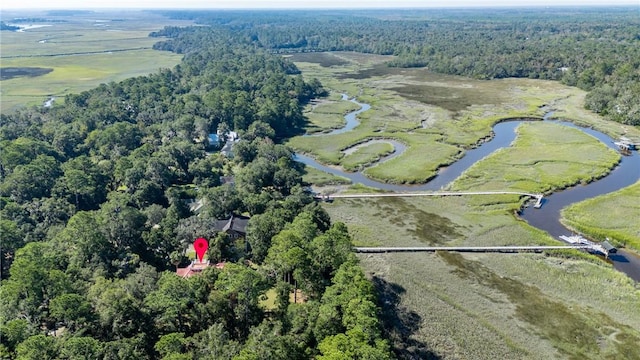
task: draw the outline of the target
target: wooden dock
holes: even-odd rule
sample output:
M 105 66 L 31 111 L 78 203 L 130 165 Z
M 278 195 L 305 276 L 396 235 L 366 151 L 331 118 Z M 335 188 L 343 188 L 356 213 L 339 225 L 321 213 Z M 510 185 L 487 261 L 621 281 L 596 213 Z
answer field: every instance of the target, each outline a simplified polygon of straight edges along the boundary
M 358 194 L 344 194 L 326 195 L 320 194 L 315 196 L 316 199 L 326 201 L 331 201 L 334 199 L 347 199 L 370 198 L 397 197 L 411 197 L 434 196 L 457 196 L 480 195 L 516 195 L 525 196 L 537 199 L 534 208 L 538 208 L 542 207 L 544 195 L 542 194 L 535 194 L 523 192 L 507 191 L 479 191 L 477 192 L 421 192 L 399 193 L 380 193 Z
M 574 235 L 570 236 L 562 235 L 558 237 L 564 241 L 570 244 L 575 245 L 584 245 L 588 247 L 584 249 L 591 253 L 605 255 L 603 256 L 608 257 L 609 253 L 610 252 L 608 248 L 601 244 L 596 243 L 589 240 L 580 235 Z M 618 250 L 614 248 L 614 247 L 607 243 L 610 247 L 615 250 L 610 253 L 614 253 Z
M 544 195 L 540 194 L 536 196 L 537 200 L 534 206 L 535 209 L 538 209 L 542 207 L 543 201 L 543 196 Z
M 507 253 L 530 252 L 541 252 L 549 250 L 583 249 L 589 249 L 593 246 L 582 244 L 575 244 L 577 245 L 553 246 L 479 246 L 475 247 L 471 246 L 447 247 L 446 246 L 424 247 L 355 247 L 353 248 L 356 253 L 381 253 L 404 252 L 432 252 L 441 251 L 464 252 L 492 252 Z
M 619 150 L 625 152 L 629 152 L 633 150 L 637 150 L 637 149 L 640 145 L 639 143 L 634 142 L 628 138 L 624 137 L 619 137 L 621 138 L 617 141 L 613 143 L 617 146 L 618 146 Z

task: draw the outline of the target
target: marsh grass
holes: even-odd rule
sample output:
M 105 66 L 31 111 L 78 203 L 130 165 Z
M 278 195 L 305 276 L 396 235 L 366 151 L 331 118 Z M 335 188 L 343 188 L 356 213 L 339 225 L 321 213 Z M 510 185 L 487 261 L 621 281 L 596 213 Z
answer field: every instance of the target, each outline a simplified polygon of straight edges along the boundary
M 182 56 L 171 52 L 151 50 L 152 45 L 162 39 L 147 37 L 151 31 L 159 30 L 166 25 L 185 25 L 189 22 L 171 20 L 148 13 L 140 12 L 127 14 L 126 20 L 103 23 L 110 26 L 99 27 L 95 26 L 98 15 L 76 16 L 68 18 L 66 23 L 57 23 L 52 26 L 29 30 L 22 32 L 3 32 L 1 49 L 2 67 L 40 67 L 53 69 L 52 73 L 32 78 L 16 78 L 2 81 L 1 106 L 3 113 L 25 106 L 40 105 L 50 96 L 56 96 L 60 102 L 65 95 L 91 89 L 102 83 L 107 83 L 154 72 L 161 68 L 171 68 L 181 61 Z M 100 20 L 110 16 L 122 16 L 106 12 L 99 15 Z M 103 52 L 94 54 L 88 52 Z
M 317 105 L 313 110 L 314 113 L 325 114 L 337 114 L 344 115 L 352 111 L 356 110 L 360 108 L 357 104 L 353 103 L 354 102 L 344 100 L 343 101 L 324 103 Z
M 360 170 L 365 167 L 376 162 L 383 157 L 394 152 L 394 147 L 392 144 L 383 142 L 378 142 L 359 147 L 359 148 L 352 153 L 345 155 L 341 161 L 341 164 L 344 169 L 348 171 L 353 171 Z
M 344 115 L 352 111 L 358 110 L 359 106 L 349 101 L 338 100 L 338 101 L 323 102 L 315 106 L 308 105 L 305 110 L 304 114 L 308 121 L 306 127 L 307 133 L 325 132 L 343 127 L 345 124 Z
M 388 332 L 398 353 L 410 358 L 530 359 L 568 358 L 575 359 L 632 359 L 640 357 L 636 344 L 640 341 L 640 291 L 634 282 L 594 256 L 573 250 L 548 252 L 541 254 L 500 254 L 410 253 L 364 254 L 359 256 L 364 268 L 378 286 Z M 354 63 L 326 68 L 303 64 L 303 75 L 317 77 L 328 87 L 355 88 L 358 99 L 373 105 L 371 110 L 361 114 L 362 125 L 349 134 L 325 138 L 326 142 L 304 143 L 307 153 L 333 159 L 338 165 L 343 157 L 334 154 L 374 134 L 402 141 L 410 148 L 404 156 L 368 169 L 367 175 L 393 181 L 415 179 L 415 169 L 407 170 L 408 164 L 423 161 L 445 164 L 460 156 L 460 152 L 488 135 L 493 124 L 508 118 L 539 117 L 552 108 L 557 114 L 572 113 L 579 119 L 583 113 L 577 105 L 584 92 L 557 83 L 524 79 L 509 79 L 487 82 L 429 74 L 419 69 L 388 69 L 373 62 Z M 331 203 L 323 203 L 333 220 L 346 222 L 355 246 L 490 245 L 561 245 L 559 241 L 513 216 L 526 199 L 513 195 L 425 198 L 337 199 Z M 531 192 L 562 188 L 572 183 L 588 181 L 605 173 L 618 161 L 618 156 L 595 139 L 578 131 L 552 124 L 532 123 L 519 128 L 519 136 L 512 146 L 480 162 L 453 185 L 455 189 L 517 189 Z M 424 97 L 424 103 L 399 94 L 405 84 L 438 95 L 460 96 L 457 101 L 468 106 L 445 109 L 432 104 L 448 105 L 444 99 Z M 615 132 L 615 128 L 597 117 L 581 117 L 584 124 Z M 354 185 L 347 191 L 359 193 L 373 190 Z M 636 190 L 618 196 L 637 199 Z M 614 195 L 599 201 L 617 203 Z M 473 91 L 491 93 L 485 98 Z
M 305 173 L 303 176 L 303 180 L 305 183 L 312 184 L 317 186 L 338 185 L 344 185 L 352 183 L 349 179 L 342 177 L 330 174 L 316 169 L 312 167 L 306 166 L 305 169 Z
M 426 182 L 437 175 L 437 171 L 441 166 L 452 163 L 461 155 L 460 148 L 437 141 L 438 136 L 428 135 L 405 134 L 396 137 L 409 145 L 406 150 L 402 155 L 369 168 L 364 171 L 367 176 L 382 182 L 397 183 L 407 183 L 409 184 Z
M 512 278 L 500 276 L 479 262 L 466 259 L 458 253 L 441 252 L 437 254 L 444 259 L 448 264 L 456 267 L 454 273 L 458 276 L 494 289 L 506 295 L 511 303 L 516 305 L 516 316 L 521 320 L 532 325 L 539 336 L 550 341 L 562 353 L 572 358 L 579 359 L 626 358 L 631 359 L 640 358 L 640 349 L 636 346 L 640 341 L 640 332 L 627 325 L 620 324 L 605 314 L 576 304 L 567 305 L 551 299 L 534 286 L 528 285 Z
M 545 193 L 583 182 L 589 182 L 605 175 L 619 162 L 620 155 L 592 137 L 578 130 L 551 123 L 532 122 L 520 125 L 517 130 L 518 136 L 511 147 L 500 150 L 473 165 L 452 184 L 453 189 L 509 189 Z
M 306 113 L 305 116 L 307 120 L 306 129 L 306 134 L 314 134 L 326 132 L 343 127 L 345 123 L 343 116 L 341 114 L 313 113 Z
M 55 96 L 59 98 L 71 93 L 78 93 L 95 87 L 101 83 L 121 80 L 154 72 L 162 68 L 172 67 L 180 61 L 181 55 L 157 51 L 148 49 L 123 52 L 48 58 L 3 59 L 3 66 L 40 66 L 53 68 L 52 72 L 43 76 L 28 79 L 18 78 L 2 81 L 2 109 L 13 109 L 25 105 L 40 105 L 50 96 Z
M 382 306 L 392 319 L 397 308 L 421 321 L 411 329 L 400 325 L 394 341 L 399 352 L 410 353 L 415 346 L 435 355 L 444 354 L 448 357 L 477 359 L 500 358 L 535 359 L 560 357 L 594 359 L 634 358 L 638 352 L 633 346 L 639 335 L 640 315 L 636 310 L 640 304 L 640 292 L 629 279 L 590 255 L 574 252 L 550 253 L 544 254 L 485 254 L 423 253 L 369 254 L 360 256 L 364 269 L 374 278 L 403 289 L 400 298 L 395 300 L 393 308 Z M 360 246 L 503 245 L 560 244 L 545 233 L 517 220 L 510 213 L 510 208 L 520 200 L 513 196 L 504 197 L 505 203 L 488 204 L 485 196 L 421 198 L 340 199 L 323 205 L 334 221 L 342 221 L 347 224 L 355 244 Z
M 640 252 L 640 182 L 619 191 L 583 201 L 572 205 L 564 209 L 561 214 L 563 223 L 580 232 L 599 239 L 610 238 L 615 244 L 622 245 Z
M 324 53 L 297 53 L 286 57 L 290 60 L 294 62 L 303 62 L 316 63 L 323 67 L 329 67 L 333 66 L 346 65 L 350 62 L 330 53 Z
M 465 149 L 475 146 L 480 140 L 488 137 L 494 124 L 509 118 L 535 117 L 540 118 L 544 113 L 542 106 L 554 101 L 560 96 L 568 96 L 572 94 L 567 88 L 552 82 L 523 79 L 510 79 L 483 81 L 453 76 L 434 74 L 424 69 L 404 69 L 390 68 L 380 63 L 384 58 L 373 57 L 369 62 L 361 60 L 367 56 L 360 54 L 360 62 L 351 61 L 347 64 L 328 68 L 309 62 L 296 62 L 305 77 L 320 79 L 333 93 L 345 92 L 361 101 L 371 105 L 371 109 L 358 115 L 361 123 L 354 131 L 321 138 L 297 137 L 290 140 L 289 145 L 325 164 L 344 166 L 342 150 L 370 138 L 388 138 L 404 142 L 409 149 L 400 156 L 365 170 L 366 175 L 379 181 L 393 183 L 419 183 L 427 181 L 436 175 L 438 168 L 448 165 L 462 156 Z M 335 127 L 337 120 L 319 112 L 312 111 L 308 115 L 313 131 Z
M 446 109 L 455 112 L 463 110 L 473 105 L 484 104 L 499 104 L 503 101 L 496 93 L 488 92 L 480 92 L 472 88 L 457 87 L 448 86 L 446 83 L 441 86 L 431 85 L 422 85 L 408 84 L 401 87 L 392 88 L 401 95 L 407 98 Z

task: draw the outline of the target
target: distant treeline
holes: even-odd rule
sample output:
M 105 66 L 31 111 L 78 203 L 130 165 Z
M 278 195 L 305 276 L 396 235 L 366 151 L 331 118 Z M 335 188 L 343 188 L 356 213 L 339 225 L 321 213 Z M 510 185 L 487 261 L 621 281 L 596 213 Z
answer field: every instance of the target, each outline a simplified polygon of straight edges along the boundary
M 0 30 L 15 31 L 19 30 L 20 28 L 21 27 L 17 26 L 10 25 L 4 22 L 5 21 L 0 21 Z
M 590 91 L 584 106 L 613 120 L 627 124 L 640 125 L 640 64 L 640 19 L 636 8 L 623 7 L 559 8 L 449 10 L 287 11 L 252 12 L 248 11 L 172 11 L 163 13 L 175 18 L 195 20 L 212 28 L 231 30 L 240 40 L 277 52 L 328 51 L 352 51 L 398 56 L 388 65 L 400 67 L 427 67 L 436 72 L 468 76 L 481 79 L 521 77 L 555 80 Z M 179 41 L 158 44 L 156 48 L 182 51 L 190 46 L 185 37 Z M 178 33 L 198 31 L 194 28 L 181 29 L 168 28 L 155 34 L 181 39 Z
M 62 23 L 69 22 L 66 20 L 56 19 L 36 18 L 15 18 L 10 21 L 13 23 Z
M 52 16 L 68 16 L 81 15 L 92 14 L 96 12 L 89 10 L 49 10 L 48 12 L 47 10 L 47 15 Z

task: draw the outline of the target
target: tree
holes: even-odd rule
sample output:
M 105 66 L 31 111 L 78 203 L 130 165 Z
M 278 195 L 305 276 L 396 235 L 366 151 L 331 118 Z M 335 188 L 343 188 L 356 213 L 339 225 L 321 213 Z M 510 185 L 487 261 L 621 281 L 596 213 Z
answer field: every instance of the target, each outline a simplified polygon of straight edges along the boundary
M 289 336 L 281 333 L 280 325 L 276 322 L 269 322 L 265 321 L 260 324 L 252 328 L 248 338 L 244 347 L 240 353 L 235 359 L 242 360 L 279 359 L 283 360 L 292 359 L 304 359 L 303 354 L 298 353 L 296 345 Z
M 203 216 L 195 216 L 195 215 L 188 218 L 180 220 L 176 229 L 176 238 L 179 242 L 181 246 L 181 250 L 186 249 L 189 244 L 193 243 L 195 239 L 202 237 L 210 241 L 216 237 L 219 231 L 215 227 L 216 223 L 216 219 L 214 218 Z
M 56 268 L 57 257 L 48 243 L 29 243 L 17 251 L 15 259 L 10 268 L 10 279 L 0 286 L 0 300 L 2 305 L 0 309 L 12 315 L 4 318 L 8 320 L 16 317 L 19 312 L 32 322 L 37 323 L 44 317 L 44 313 L 50 300 L 55 297 L 70 291 L 71 284 L 66 275 Z
M 15 222 L 7 219 L 1 218 L 0 221 L 0 234 L 2 234 L 2 241 L 0 255 L 0 263 L 1 265 L 0 270 L 2 273 L 3 277 L 7 275 L 13 257 L 17 249 L 23 246 L 24 242 L 24 235 Z
M 267 290 L 267 284 L 264 278 L 254 270 L 238 264 L 227 264 L 217 280 L 215 286 L 231 301 L 233 313 L 235 317 L 235 325 L 236 335 L 243 339 L 247 337 L 250 327 L 260 322 L 262 312 L 258 305 L 259 296 Z
M 609 111 L 611 107 L 611 103 L 614 101 L 617 94 L 611 85 L 605 85 L 595 89 L 587 94 L 585 98 L 585 108 L 593 111 L 600 114 L 605 114 Z
M 249 141 L 253 141 L 255 139 L 267 138 L 272 139 L 275 137 L 275 132 L 271 126 L 267 123 L 260 121 L 256 121 L 251 124 L 246 132 L 243 137 L 244 138 Z
M 71 273 L 88 279 L 96 269 L 102 269 L 111 273 L 111 260 L 117 257 L 117 253 L 107 238 L 101 228 L 96 212 L 90 212 L 80 211 L 73 216 L 68 222 L 66 226 L 61 232 L 57 234 L 53 241 L 58 247 L 63 250 L 69 263 L 68 270 Z M 89 269 L 88 273 L 85 269 Z
M 183 333 L 193 333 L 192 328 L 197 326 L 197 314 L 194 314 L 194 295 L 187 280 L 175 275 L 176 273 L 164 272 L 158 282 L 158 289 L 150 293 L 144 300 L 144 304 L 151 312 L 156 327 L 160 334 L 166 334 L 178 332 Z
M 17 346 L 16 351 L 17 357 L 16 359 L 22 360 L 43 359 L 41 360 L 57 359 L 59 354 L 58 352 L 56 339 L 52 337 L 44 335 L 35 335 L 28 338 Z
M 140 301 L 144 300 L 145 297 L 158 288 L 159 273 L 155 268 L 145 263 L 140 263 L 134 272 L 127 276 L 124 282 L 124 289 L 135 298 Z
M 45 198 L 33 199 L 23 204 L 23 208 L 28 211 L 30 220 L 35 225 L 31 231 L 31 235 L 33 235 L 33 240 L 41 241 L 55 236 L 56 232 L 63 228 L 64 225 L 75 212 L 75 207 L 64 199 L 53 197 Z
M 63 341 L 60 353 L 60 359 L 81 360 L 88 360 L 101 358 L 102 352 L 102 344 L 97 340 L 91 337 L 71 337 Z
M 20 137 L 14 140 L 6 140 L 0 141 L 0 178 L 3 178 L 14 171 L 15 168 L 19 165 L 26 165 L 30 163 L 40 155 L 46 155 L 56 158 L 60 157 L 55 150 L 45 142 L 26 137 Z
M 83 328 L 85 325 L 93 320 L 94 316 L 90 303 L 82 295 L 69 293 L 67 294 L 63 294 L 52 299 L 50 303 L 50 316 L 56 321 L 61 322 L 67 326 L 70 331 L 75 332 L 76 329 Z
M 104 344 L 103 348 L 104 360 L 141 360 L 150 359 L 150 351 L 146 347 L 145 338 L 145 334 L 140 334 L 134 337 L 118 339 L 114 341 L 110 341 Z
M 48 197 L 57 177 L 61 175 L 60 165 L 54 157 L 46 155 L 38 155 L 35 159 L 28 164 L 16 166 L 12 173 L 6 177 L 0 185 L 0 193 L 10 197 L 18 202 L 25 202 L 34 198 Z
M 393 359 L 387 342 L 381 339 L 372 342 L 368 341 L 366 334 L 362 332 L 359 328 L 355 328 L 346 332 L 345 334 L 339 334 L 328 337 L 321 341 L 318 347 L 322 355 L 316 358 L 320 360 L 345 360 L 350 359 L 383 360 L 388 360 Z
M 222 163 L 218 157 L 214 156 L 208 156 L 208 157 L 197 159 L 189 164 L 189 172 L 193 177 L 194 184 L 201 187 L 215 187 L 220 185 L 220 177 L 222 174 Z
M 286 217 L 284 211 L 280 209 L 276 209 L 270 208 L 263 214 L 253 216 L 249 221 L 247 227 L 247 233 L 246 238 L 251 247 L 252 259 L 258 263 L 262 263 L 266 257 L 271 244 L 272 237 L 276 235 L 283 228 L 286 223 Z
M 259 193 L 264 188 L 270 187 L 274 185 L 274 174 L 277 168 L 275 164 L 269 160 L 260 157 L 248 164 L 238 172 L 236 174 L 236 185 L 241 191 L 249 193 Z
M 9 351 L 15 351 L 17 345 L 36 333 L 34 326 L 24 319 L 14 319 L 7 322 L 0 326 L 0 343 L 6 346 Z
M 196 159 L 204 156 L 204 151 L 199 147 L 191 142 L 182 140 L 184 141 L 173 141 L 165 145 L 161 148 L 159 153 L 167 158 L 175 169 L 174 172 L 179 179 L 184 182 L 187 183 L 193 180 L 193 176 L 189 172 L 189 165 Z
M 273 237 L 271 246 L 264 263 L 275 272 L 277 279 L 281 279 L 295 285 L 294 293 L 297 297 L 297 289 L 300 284 L 307 293 L 312 292 L 313 288 L 312 284 L 316 282 L 317 272 L 312 268 L 313 262 L 309 257 L 311 240 L 319 233 L 310 213 L 303 212 L 299 215 L 279 233 Z
M 208 216 L 212 218 L 221 219 L 227 218 L 239 209 L 242 203 L 237 190 L 232 184 L 226 184 L 221 186 L 215 187 L 205 192 L 206 201 L 204 210 Z
M 231 339 L 229 334 L 221 323 L 215 323 L 205 330 L 193 336 L 192 343 L 194 358 L 206 360 L 230 360 L 236 356 L 240 350 L 240 344 L 237 342 Z
M 102 129 L 94 130 L 87 136 L 86 145 L 90 150 L 90 154 L 104 158 L 117 159 L 128 154 L 132 150 L 139 146 L 142 135 L 137 126 L 133 124 L 125 122 L 117 122 Z
M 323 234 L 314 238 L 311 244 L 311 258 L 320 273 L 324 279 L 330 279 L 337 269 L 346 261 L 353 256 L 351 252 L 351 239 L 348 233 L 346 225 L 342 223 L 334 223 L 330 229 Z
M 336 335 L 352 329 L 357 326 L 358 316 L 363 313 L 370 314 L 370 304 L 375 304 L 375 299 L 373 286 L 371 282 L 367 279 L 359 266 L 356 258 L 351 258 L 340 266 L 336 272 L 332 280 L 332 285 L 327 288 L 322 296 L 319 313 L 314 330 L 318 339 L 322 339 L 326 337 Z M 367 335 L 378 332 L 379 335 L 379 330 L 367 320 Z M 364 315 L 359 319 L 364 320 Z M 375 318 L 370 321 L 378 321 Z M 355 301 L 354 303 L 350 305 L 351 301 Z M 363 332 L 362 328 L 358 331 Z
M 63 175 L 58 181 L 57 187 L 62 191 L 73 195 L 73 203 L 75 203 L 77 209 L 95 209 L 106 199 L 106 182 L 107 178 L 101 172 L 100 168 L 95 164 L 87 156 L 81 156 L 72 159 L 62 165 Z
M 304 265 L 309 262 L 306 253 L 302 237 L 294 231 L 286 228 L 272 239 L 272 243 L 265 261 L 266 264 L 273 268 L 277 279 L 289 282 L 303 280 L 303 273 Z
M 111 192 L 108 197 L 108 201 L 102 204 L 100 209 L 97 214 L 97 219 L 107 238 L 112 245 L 119 254 L 132 253 L 140 254 L 144 249 L 142 238 L 142 234 L 146 221 L 144 214 L 138 209 L 129 205 L 130 197 L 125 194 L 115 192 Z
M 109 280 L 99 277 L 89 289 L 88 294 L 88 298 L 98 316 L 99 322 L 104 338 L 110 338 L 123 339 L 129 337 L 135 336 L 140 333 L 149 326 L 142 302 L 130 294 L 126 289 L 124 280 Z
M 166 358 L 171 355 L 176 354 L 182 354 L 185 350 L 185 346 L 187 342 L 183 333 L 171 333 L 161 336 L 154 346 L 154 349 L 159 353 L 162 358 Z
M 184 249 L 177 234 L 177 230 L 179 223 L 179 216 L 175 205 L 171 205 L 168 209 L 164 209 L 161 205 L 154 204 L 145 209 L 144 213 L 147 217 L 146 231 L 142 235 L 146 250 L 141 256 L 147 262 L 161 269 L 173 264 L 172 253 L 182 254 Z

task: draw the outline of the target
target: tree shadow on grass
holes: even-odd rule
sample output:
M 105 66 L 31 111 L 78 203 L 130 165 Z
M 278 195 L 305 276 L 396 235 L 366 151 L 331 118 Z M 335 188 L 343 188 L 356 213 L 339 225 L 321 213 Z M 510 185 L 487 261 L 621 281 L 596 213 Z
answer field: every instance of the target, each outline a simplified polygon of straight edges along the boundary
M 385 337 L 390 340 L 395 354 L 399 359 L 424 360 L 436 360 L 442 358 L 432 351 L 426 344 L 410 337 L 419 330 L 422 318 L 419 314 L 400 305 L 402 295 L 407 291 L 399 285 L 388 282 L 384 279 L 373 275 L 372 280 L 377 291 L 379 303 L 382 309 L 382 316 L 381 318 Z

